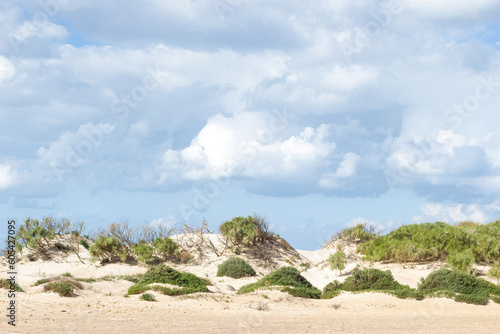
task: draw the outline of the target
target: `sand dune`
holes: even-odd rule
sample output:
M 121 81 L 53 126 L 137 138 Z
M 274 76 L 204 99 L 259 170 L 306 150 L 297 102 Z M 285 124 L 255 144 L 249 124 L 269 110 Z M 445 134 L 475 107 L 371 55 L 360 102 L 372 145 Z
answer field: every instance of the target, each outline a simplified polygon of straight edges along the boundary
M 157 302 L 140 301 L 138 295 L 124 296 L 133 283 L 123 280 L 104 281 L 92 283 L 83 283 L 84 289 L 78 290 L 76 297 L 63 297 L 51 292 L 44 292 L 42 286 L 32 286 L 38 279 L 56 277 L 68 271 L 74 277 L 95 278 L 111 275 L 131 275 L 145 272 L 148 266 L 117 263 L 102 266 L 91 262 L 87 251 L 82 250 L 81 255 L 84 265 L 74 255 L 59 261 L 34 261 L 22 260 L 17 266 L 19 283 L 27 292 L 17 294 L 17 325 L 14 329 L 3 320 L 0 325 L 1 333 L 210 333 L 438 333 L 500 333 L 500 305 L 495 303 L 482 306 L 459 303 L 449 299 L 402 300 L 388 295 L 376 293 L 353 294 L 344 292 L 338 297 L 327 300 L 314 300 L 297 298 L 278 291 L 259 291 L 244 295 L 237 295 L 236 291 L 243 285 L 254 282 L 277 267 L 292 264 L 304 271 L 302 275 L 320 289 L 333 280 L 343 281 L 356 265 L 370 266 L 354 253 L 355 246 L 346 249 L 351 260 L 342 275 L 329 269 L 325 262 L 329 255 L 335 252 L 334 248 L 311 251 L 275 249 L 271 264 L 243 255 L 255 269 L 258 276 L 250 278 L 234 279 L 227 277 L 216 277 L 217 266 L 234 254 L 230 252 L 218 257 L 207 248 L 204 259 L 195 259 L 193 264 L 170 264 L 178 270 L 189 272 L 210 280 L 209 292 L 173 297 L 154 292 Z M 385 264 L 377 263 L 373 267 L 391 270 L 395 278 L 401 283 L 416 287 L 419 280 L 441 266 L 437 263 L 413 265 Z M 4 306 L 8 303 L 7 294 L 2 292 L 0 299 Z M 310 263 L 310 269 L 304 270 L 299 263 Z M 217 243 L 217 235 L 210 235 L 213 242 Z M 7 269 L 2 269 L 2 276 L 6 276 Z M 176 236 L 180 243 L 184 236 Z

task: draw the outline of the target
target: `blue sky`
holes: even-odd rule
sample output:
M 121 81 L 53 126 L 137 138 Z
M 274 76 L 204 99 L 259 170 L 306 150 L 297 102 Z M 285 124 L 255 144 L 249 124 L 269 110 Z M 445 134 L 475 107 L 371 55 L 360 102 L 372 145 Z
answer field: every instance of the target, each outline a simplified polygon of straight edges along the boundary
M 464 1 L 458 0 L 324 1 L 320 2 L 240 0 L 159 1 L 42 0 L 34 1 L 3 1 L 0 7 L 0 220 L 15 219 L 20 223 L 27 217 L 56 216 L 86 222 L 91 230 L 118 220 L 138 225 L 158 222 L 175 227 L 185 222 L 197 226 L 204 218 L 215 231 L 220 223 L 235 216 L 257 213 L 267 217 L 274 230 L 299 249 L 316 249 L 336 230 L 361 222 L 373 223 L 388 231 L 403 224 L 442 220 L 451 223 L 467 220 L 486 223 L 500 218 L 500 33 L 500 2 L 493 0 Z

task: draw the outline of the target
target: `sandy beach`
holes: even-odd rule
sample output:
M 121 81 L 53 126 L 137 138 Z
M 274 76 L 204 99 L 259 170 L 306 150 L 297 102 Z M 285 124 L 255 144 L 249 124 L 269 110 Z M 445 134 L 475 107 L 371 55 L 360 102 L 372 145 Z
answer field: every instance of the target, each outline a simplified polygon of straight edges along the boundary
M 233 254 L 226 254 L 218 257 L 208 252 L 205 260 L 192 264 L 168 264 L 180 271 L 190 272 L 210 280 L 209 292 L 178 296 L 167 296 L 151 290 L 157 302 L 140 301 L 138 295 L 125 296 L 132 282 L 118 279 L 83 284 L 83 289 L 77 289 L 75 297 L 62 297 L 52 292 L 44 292 L 42 286 L 33 286 L 36 281 L 42 278 L 57 277 L 65 272 L 74 277 L 87 278 L 139 274 L 147 271 L 147 266 L 117 263 L 105 265 L 90 262 L 90 256 L 86 250 L 81 250 L 83 264 L 73 255 L 64 260 L 52 261 L 29 261 L 23 258 L 17 266 L 19 284 L 26 292 L 16 294 L 17 312 L 15 329 L 2 320 L 0 333 L 232 333 L 469 333 L 474 332 L 495 333 L 500 332 L 500 305 L 492 302 L 485 306 L 466 304 L 443 298 L 427 298 L 421 301 L 400 299 L 381 293 L 355 293 L 344 292 L 334 299 L 317 300 L 294 297 L 279 291 L 261 290 L 243 295 L 236 294 L 237 289 L 246 284 L 254 282 L 264 275 L 272 271 L 271 267 L 263 267 L 259 261 L 247 259 L 259 274 L 255 277 L 236 279 L 225 277 L 216 277 L 217 266 Z M 302 271 L 302 275 L 320 289 L 335 279 L 342 281 L 357 264 L 368 266 L 350 247 L 350 261 L 342 275 L 325 265 L 325 259 L 336 250 L 332 248 L 313 251 L 297 251 L 295 265 L 300 269 L 299 263 L 310 262 L 310 268 Z M 439 263 L 407 265 L 374 263 L 373 267 L 385 270 L 389 269 L 400 283 L 416 287 L 420 279 L 440 267 Z M 285 253 L 277 252 L 274 267 L 290 265 Z M 4 306 L 8 303 L 6 290 L 0 297 Z M 7 269 L 2 269 L 2 276 L 6 275 Z

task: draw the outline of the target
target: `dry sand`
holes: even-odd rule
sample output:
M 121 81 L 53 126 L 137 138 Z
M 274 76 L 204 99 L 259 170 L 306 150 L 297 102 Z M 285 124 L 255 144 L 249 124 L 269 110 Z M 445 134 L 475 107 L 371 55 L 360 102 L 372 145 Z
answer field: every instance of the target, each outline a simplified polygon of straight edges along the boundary
M 22 261 L 17 265 L 18 283 L 27 291 L 16 295 L 17 310 L 16 327 L 8 326 L 5 315 L 0 325 L 0 333 L 225 333 L 463 333 L 500 333 L 500 305 L 492 302 L 485 306 L 470 305 L 443 298 L 426 299 L 421 301 L 399 299 L 385 294 L 371 293 L 356 294 L 344 293 L 331 300 L 313 300 L 292 297 L 279 291 L 259 291 L 245 295 L 237 295 L 236 290 L 241 286 L 255 281 L 273 269 L 262 266 L 261 262 L 249 259 L 259 275 L 252 278 L 236 279 L 216 276 L 217 266 L 225 260 L 226 256 L 218 257 L 207 251 L 207 257 L 196 265 L 174 265 L 178 270 L 191 272 L 211 280 L 210 292 L 172 297 L 153 292 L 158 302 L 140 301 L 138 295 L 123 297 L 132 283 L 124 280 L 84 283 L 84 290 L 77 290 L 78 297 L 61 297 L 51 292 L 43 292 L 42 286 L 32 286 L 37 279 L 55 277 L 69 271 L 73 277 L 100 277 L 108 275 L 136 274 L 146 272 L 146 266 L 115 264 L 100 266 L 90 263 L 88 252 L 82 250 L 83 264 L 74 256 L 64 261 Z M 312 267 L 302 274 L 314 285 L 321 289 L 328 283 L 335 279 L 342 281 L 357 264 L 368 265 L 352 252 L 355 247 L 350 247 L 351 261 L 342 276 L 327 267 L 325 261 L 335 248 L 315 251 L 298 251 L 298 255 L 290 257 L 290 252 L 275 254 L 277 265 L 289 265 L 286 261 L 294 261 L 298 268 L 300 263 L 309 262 Z M 375 268 L 391 270 L 395 278 L 401 283 L 416 287 L 420 279 L 439 267 L 436 263 L 407 266 L 378 263 Z M 1 305 L 7 305 L 8 301 L 6 290 L 1 290 Z M 2 277 L 6 276 L 7 269 L 2 269 Z

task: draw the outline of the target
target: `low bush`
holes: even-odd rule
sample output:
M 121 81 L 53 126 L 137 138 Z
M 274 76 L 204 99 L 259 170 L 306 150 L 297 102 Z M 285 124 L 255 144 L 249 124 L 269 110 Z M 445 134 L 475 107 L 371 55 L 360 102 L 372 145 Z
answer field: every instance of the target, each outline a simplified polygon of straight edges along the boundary
M 488 277 L 495 278 L 496 278 L 499 283 L 500 281 L 500 260 L 499 260 L 489 269 L 488 273 Z
M 36 286 L 50 282 L 50 279 L 44 278 L 45 279 L 40 279 L 35 282 L 34 285 L 35 286 Z
M 400 283 L 395 280 L 390 271 L 383 271 L 376 269 L 369 269 L 361 270 L 356 268 L 348 278 L 342 283 L 335 281 L 327 285 L 323 290 L 322 298 L 326 299 L 337 296 L 342 290 L 355 292 L 360 291 L 370 291 L 388 293 L 402 299 L 411 298 L 419 300 L 423 298 L 423 293 Z
M 90 246 L 87 240 L 83 239 L 80 240 L 80 245 L 82 245 L 85 249 L 89 250 L 90 248 Z
M 142 294 L 140 298 L 140 300 L 149 301 L 156 301 L 155 297 L 154 296 L 154 295 L 146 293 L 147 294 Z
M 0 279 L 0 288 L 3 288 L 8 290 L 12 290 L 20 292 L 24 292 L 24 291 L 17 283 L 11 284 L 13 283 L 9 280 L 5 279 Z
M 57 293 L 63 297 L 67 297 L 74 296 L 75 288 L 82 289 L 83 287 L 81 283 L 75 280 L 71 279 L 56 279 L 44 284 L 44 291 L 52 291 Z
M 445 296 L 449 298 L 454 298 L 456 301 L 483 305 L 487 303 L 491 295 L 496 296 L 500 296 L 500 287 L 492 283 L 480 278 L 479 279 L 472 275 L 461 271 L 444 269 L 440 269 L 429 274 L 426 278 L 422 278 L 417 289 L 422 292 L 427 296 Z
M 500 296 L 491 296 L 491 300 L 496 303 L 500 304 Z
M 175 294 L 184 294 L 198 292 L 207 292 L 208 290 L 205 281 L 194 274 L 188 273 L 182 273 L 163 264 L 160 264 L 155 266 L 151 266 L 142 277 L 138 283 L 129 288 L 128 294 L 136 294 L 144 292 L 152 288 L 148 284 L 157 283 L 170 284 L 180 286 L 182 293 L 176 290 Z
M 225 261 L 225 262 L 218 266 L 217 277 L 226 276 L 234 278 L 248 277 L 253 276 L 256 274 L 255 270 L 245 261 L 243 259 L 236 257 L 231 257 Z
M 288 267 L 283 267 L 273 272 L 254 283 L 246 285 L 240 288 L 238 292 L 239 294 L 243 294 L 251 292 L 257 289 L 273 286 L 282 286 L 281 291 L 291 293 L 289 294 L 307 298 L 319 298 L 321 291 L 313 286 L 312 284 L 305 279 L 296 268 L 290 266 Z
M 463 252 L 455 252 L 449 255 L 446 259 L 446 261 L 450 266 L 453 269 L 473 274 L 472 273 L 475 260 L 474 255 L 471 249 Z

